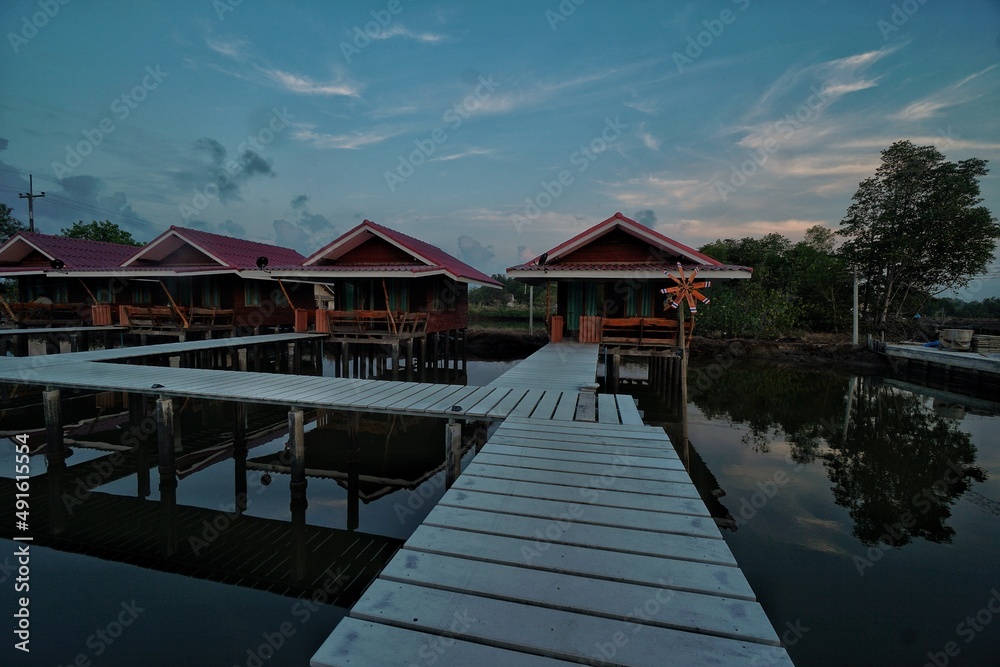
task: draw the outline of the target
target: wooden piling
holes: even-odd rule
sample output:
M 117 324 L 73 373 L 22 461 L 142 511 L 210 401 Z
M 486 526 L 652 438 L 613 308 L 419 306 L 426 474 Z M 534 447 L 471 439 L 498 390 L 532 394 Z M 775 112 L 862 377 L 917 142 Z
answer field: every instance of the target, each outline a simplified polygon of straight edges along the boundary
M 445 438 L 445 456 L 446 488 L 450 488 L 457 479 L 461 471 L 462 427 L 461 423 L 450 418 L 446 425 Z
M 43 394 L 43 411 L 46 429 L 46 461 L 56 462 L 65 460 L 66 453 L 64 444 L 60 394 L 60 390 L 48 388 Z
M 302 410 L 294 407 L 288 412 L 289 428 L 289 450 L 291 455 L 290 468 L 291 475 L 290 488 L 293 497 L 304 497 L 307 484 L 305 473 L 304 419 Z

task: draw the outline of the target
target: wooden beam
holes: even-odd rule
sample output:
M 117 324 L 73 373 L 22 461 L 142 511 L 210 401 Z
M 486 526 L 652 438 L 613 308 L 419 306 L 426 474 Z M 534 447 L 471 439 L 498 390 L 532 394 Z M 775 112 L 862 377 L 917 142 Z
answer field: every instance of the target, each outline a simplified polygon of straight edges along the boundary
M 190 327 L 189 323 L 187 319 L 181 311 L 179 306 L 175 302 L 171 294 L 162 280 L 158 280 L 170 303 L 181 320 L 184 330 Z

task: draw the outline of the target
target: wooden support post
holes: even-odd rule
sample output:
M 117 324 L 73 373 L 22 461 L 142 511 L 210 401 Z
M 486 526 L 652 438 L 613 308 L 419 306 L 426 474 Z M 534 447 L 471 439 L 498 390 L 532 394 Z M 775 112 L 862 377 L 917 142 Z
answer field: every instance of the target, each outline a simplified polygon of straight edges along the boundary
M 460 330 L 461 340 L 461 369 L 464 373 L 467 369 L 467 329 Z
M 176 425 L 172 400 L 161 396 L 156 402 L 156 413 L 158 456 L 158 464 L 161 477 L 175 475 L 175 436 L 174 429 Z
M 398 376 L 400 353 L 400 345 L 398 340 L 395 340 L 391 345 L 392 380 L 397 380 Z
M 340 344 L 341 352 L 340 377 L 346 378 L 350 377 L 350 369 L 349 364 L 350 360 L 349 355 L 349 343 L 345 342 Z
M 420 339 L 419 346 L 420 362 L 421 368 L 426 368 L 427 364 L 427 336 L 425 333 Z
M 414 357 L 414 342 L 413 338 L 408 338 L 406 341 L 406 352 L 405 363 L 407 379 L 408 380 L 412 381 L 413 377 L 413 371 L 414 365 L 413 361 Z
M 445 440 L 445 458 L 446 488 L 450 488 L 456 480 L 461 471 L 461 462 L 462 428 L 461 423 L 450 418 L 446 425 Z
M 291 374 L 299 374 L 301 365 L 301 349 L 297 342 L 289 342 L 286 350 L 288 362 L 288 372 Z
M 237 370 L 244 372 L 248 371 L 248 350 L 246 347 L 242 347 L 237 350 L 236 354 L 237 360 Z
M 288 413 L 289 427 L 289 449 L 291 456 L 290 466 L 291 472 L 290 490 L 293 498 L 304 497 L 307 484 L 305 473 L 304 417 L 301 409 L 293 407 Z
M 66 457 L 63 435 L 63 426 L 62 422 L 60 393 L 58 389 L 49 388 L 43 392 L 43 412 L 46 429 L 46 460 L 52 462 L 64 461 Z
M 620 375 L 621 361 L 621 356 L 620 352 L 616 351 L 613 356 L 613 372 L 611 390 L 614 393 L 618 393 Z

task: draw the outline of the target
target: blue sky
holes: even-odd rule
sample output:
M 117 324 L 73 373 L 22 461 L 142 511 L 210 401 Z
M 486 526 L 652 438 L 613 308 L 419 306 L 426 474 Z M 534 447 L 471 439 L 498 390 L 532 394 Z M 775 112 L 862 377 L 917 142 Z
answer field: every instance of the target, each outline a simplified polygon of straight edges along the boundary
M 27 173 L 48 196 L 35 202 L 38 230 L 53 233 L 77 220 L 111 218 L 145 241 L 173 223 L 288 245 L 307 253 L 367 218 L 422 238 L 491 273 L 541 252 L 619 210 L 693 246 L 723 238 L 779 232 L 797 241 L 812 224 L 837 227 L 860 180 L 873 173 L 881 151 L 898 138 L 936 146 L 951 160 L 979 157 L 990 160 L 994 172 L 982 182 L 986 206 L 1000 215 L 1000 6 L 997 0 L 879 2 L 722 0 L 687 3 L 576 1 L 473 3 L 391 0 L 334 3 L 221 0 L 165 2 L 6 1 L 0 10 L 4 41 L 0 48 L 0 197 L 26 222 Z M 987 280 L 963 295 L 973 299 L 1000 293 L 998 280 Z

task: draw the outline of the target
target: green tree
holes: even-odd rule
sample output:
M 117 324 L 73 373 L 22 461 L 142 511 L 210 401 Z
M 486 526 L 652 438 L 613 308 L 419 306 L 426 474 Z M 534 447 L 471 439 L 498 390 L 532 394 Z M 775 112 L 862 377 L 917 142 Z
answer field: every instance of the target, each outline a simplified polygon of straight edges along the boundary
M 974 158 L 952 163 L 932 146 L 916 146 L 908 141 L 898 141 L 882 152 L 882 161 L 874 176 L 862 181 L 841 224 L 840 233 L 848 239 L 841 249 L 847 265 L 857 269 L 864 281 L 863 309 L 874 330 L 885 332 L 890 319 L 901 317 L 906 309 L 917 308 L 931 295 L 947 289 L 965 286 L 973 275 L 983 272 L 992 257 L 1000 226 L 987 208 L 981 205 L 979 179 L 988 173 L 985 160 Z
M 85 223 L 81 220 L 75 223 L 68 229 L 62 229 L 61 234 L 68 238 L 85 239 L 134 246 L 144 245 L 132 237 L 131 233 L 122 229 L 116 224 L 108 220 Z
M 12 209 L 5 204 L 0 203 L 0 243 L 4 242 L 19 231 L 27 231 L 27 226 L 22 222 L 12 216 Z

